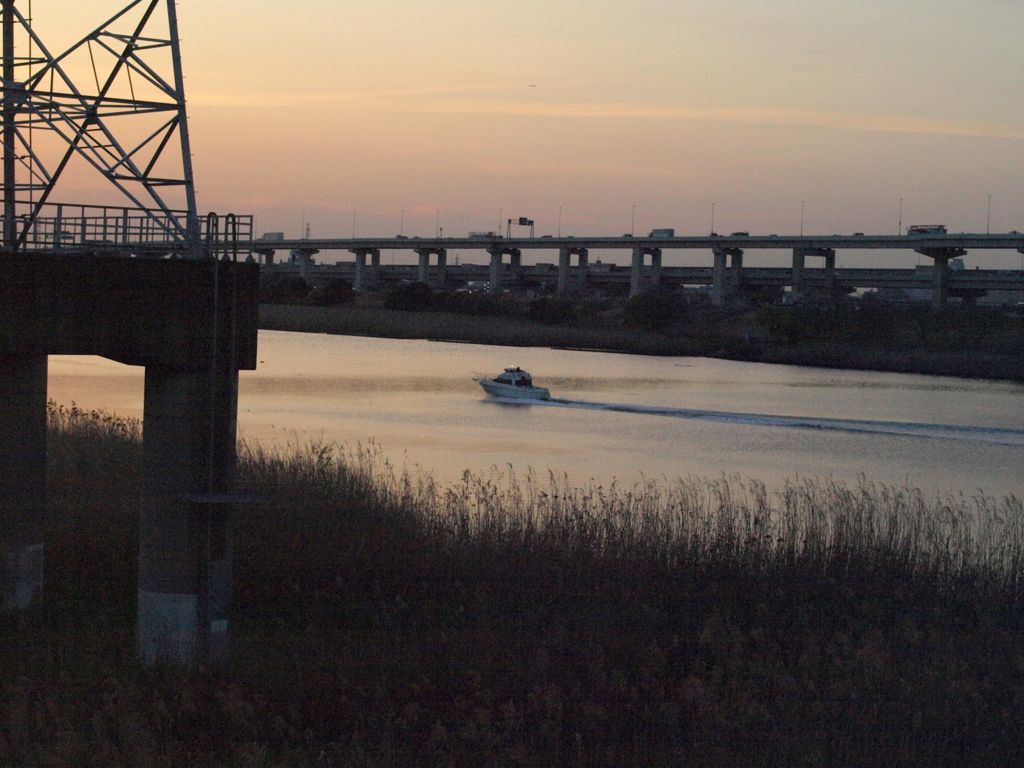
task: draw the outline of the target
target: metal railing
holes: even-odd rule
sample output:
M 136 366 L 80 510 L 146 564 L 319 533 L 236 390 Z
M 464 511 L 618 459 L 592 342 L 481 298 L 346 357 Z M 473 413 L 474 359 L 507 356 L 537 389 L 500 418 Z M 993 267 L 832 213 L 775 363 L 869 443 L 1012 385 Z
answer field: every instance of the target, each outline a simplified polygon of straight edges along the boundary
M 16 226 L 19 236 L 28 223 L 21 246 L 26 251 L 53 251 L 130 254 L 151 256 L 192 255 L 187 235 L 187 211 L 59 203 L 46 203 L 33 221 L 28 214 L 18 215 Z M 198 220 L 199 238 L 205 256 L 228 255 L 245 259 L 252 255 L 253 215 L 211 214 Z

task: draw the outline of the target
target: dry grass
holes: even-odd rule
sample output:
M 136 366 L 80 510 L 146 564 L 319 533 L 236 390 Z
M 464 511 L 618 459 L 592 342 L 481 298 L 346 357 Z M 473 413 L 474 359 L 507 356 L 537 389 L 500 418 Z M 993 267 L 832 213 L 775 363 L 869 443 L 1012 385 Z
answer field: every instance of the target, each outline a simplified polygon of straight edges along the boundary
M 231 765 L 244 766 L 568 765 L 1004 766 L 1024 758 L 1024 591 L 1020 582 L 1024 540 L 1024 509 L 1017 498 L 927 498 L 912 489 L 799 480 L 777 490 L 732 478 L 622 487 L 571 487 L 557 477 L 470 476 L 450 487 L 393 471 L 376 451 L 305 445 L 272 452 L 244 445 L 239 468 L 243 487 L 270 499 L 238 518 L 233 666 L 225 675 L 141 671 L 133 664 L 134 532 L 138 447 L 135 426 L 93 414 L 65 414 L 51 435 L 54 495 L 47 600 L 40 614 L 5 623 L 0 661 L 0 765 Z M 71 546 L 65 533 L 85 523 L 93 534 Z

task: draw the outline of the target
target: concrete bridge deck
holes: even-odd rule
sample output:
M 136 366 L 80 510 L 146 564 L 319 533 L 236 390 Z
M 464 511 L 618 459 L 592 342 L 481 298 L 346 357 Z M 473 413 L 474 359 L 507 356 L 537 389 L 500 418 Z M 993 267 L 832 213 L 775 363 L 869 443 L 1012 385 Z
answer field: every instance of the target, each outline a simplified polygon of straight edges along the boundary
M 1024 234 L 1016 232 L 1005 234 L 948 234 L 792 236 L 734 234 L 726 236 L 618 237 L 566 237 L 514 238 L 495 235 L 460 238 L 429 238 L 413 237 L 277 240 L 254 240 L 244 246 L 271 262 L 276 251 L 285 250 L 298 259 L 302 273 L 307 276 L 313 255 L 322 251 L 348 251 L 356 256 L 351 278 L 357 290 L 396 274 L 380 264 L 381 250 L 407 250 L 419 254 L 418 280 L 428 282 L 431 255 L 436 258 L 435 285 L 485 280 L 491 293 L 500 293 L 504 280 L 546 282 L 541 266 L 522 266 L 522 251 L 557 250 L 557 291 L 561 296 L 585 284 L 617 283 L 627 279 L 614 266 L 589 264 L 589 250 L 629 250 L 632 256 L 628 273 L 632 296 L 659 284 L 711 285 L 713 302 L 720 305 L 743 290 L 759 287 L 789 286 L 797 300 L 807 292 L 837 295 L 861 288 L 930 288 L 935 306 L 942 306 L 951 294 L 973 299 L 989 290 L 1024 290 L 1021 274 L 1012 271 L 950 270 L 949 262 L 974 250 L 1012 250 L 1024 253 Z M 933 259 L 931 270 L 836 269 L 835 261 L 837 250 L 910 250 Z M 743 257 L 746 250 L 792 250 L 792 269 L 743 268 Z M 713 257 L 712 267 L 662 267 L 663 250 L 711 250 Z M 447 266 L 447 254 L 450 249 L 487 251 L 491 259 L 485 277 L 468 264 L 456 273 Z M 824 270 L 806 268 L 807 258 L 823 258 Z M 577 257 L 577 269 L 570 267 L 573 255 Z M 504 255 L 511 257 L 507 270 L 504 264 Z

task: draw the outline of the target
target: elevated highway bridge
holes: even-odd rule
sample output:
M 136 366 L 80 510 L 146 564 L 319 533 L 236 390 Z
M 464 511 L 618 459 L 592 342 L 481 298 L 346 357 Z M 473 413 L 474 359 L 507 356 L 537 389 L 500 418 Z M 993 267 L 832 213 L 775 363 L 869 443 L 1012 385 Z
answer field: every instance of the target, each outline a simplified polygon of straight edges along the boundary
M 811 294 L 840 295 L 864 288 L 931 289 L 934 304 L 941 307 L 951 295 L 970 300 L 993 290 L 1024 291 L 1024 271 L 950 269 L 950 261 L 976 250 L 1013 250 L 1024 254 L 1024 234 L 916 234 L 897 236 L 765 236 L 741 234 L 701 237 L 570 237 L 512 238 L 500 237 L 255 240 L 244 244 L 246 250 L 260 255 L 266 269 L 283 269 L 271 266 L 278 251 L 285 251 L 303 276 L 339 276 L 351 280 L 357 289 L 400 280 L 417 279 L 439 287 L 486 283 L 490 292 L 496 294 L 508 285 L 554 283 L 560 296 L 584 287 L 628 283 L 631 296 L 659 285 L 710 286 L 713 303 L 722 304 L 741 292 L 790 287 L 795 299 Z M 933 264 L 915 269 L 836 268 L 837 250 L 894 250 L 909 250 L 929 257 Z M 784 268 L 744 268 L 744 253 L 751 250 L 791 250 L 793 266 Z M 662 267 L 665 250 L 710 250 L 710 266 Z M 589 263 L 591 250 L 623 250 L 632 253 L 630 267 Z M 418 254 L 418 267 L 381 265 L 381 251 L 408 250 Z M 450 250 L 487 252 L 490 264 L 448 265 L 447 256 Z M 314 268 L 312 256 L 323 251 L 346 251 L 354 255 L 354 261 Z M 523 251 L 552 251 L 557 253 L 557 264 L 522 265 Z

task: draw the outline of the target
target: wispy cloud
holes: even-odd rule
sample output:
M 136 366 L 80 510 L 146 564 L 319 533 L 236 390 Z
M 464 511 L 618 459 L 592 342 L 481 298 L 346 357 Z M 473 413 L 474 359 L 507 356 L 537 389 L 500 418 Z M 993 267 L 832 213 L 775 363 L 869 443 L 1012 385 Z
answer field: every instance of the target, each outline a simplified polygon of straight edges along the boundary
M 519 84 L 504 83 L 469 87 L 342 94 L 312 93 L 261 93 L 231 95 L 201 94 L 189 100 L 192 105 L 220 107 L 291 107 L 332 105 L 369 112 L 540 116 L 586 118 L 661 119 L 763 125 L 786 125 L 869 131 L 1014 139 L 1024 139 L 1024 127 L 1013 124 L 904 115 L 874 114 L 822 110 L 731 107 L 696 107 L 673 105 L 552 101 L 501 98 L 498 93 L 506 94 L 523 86 Z M 482 92 L 496 93 L 495 98 L 478 98 Z

